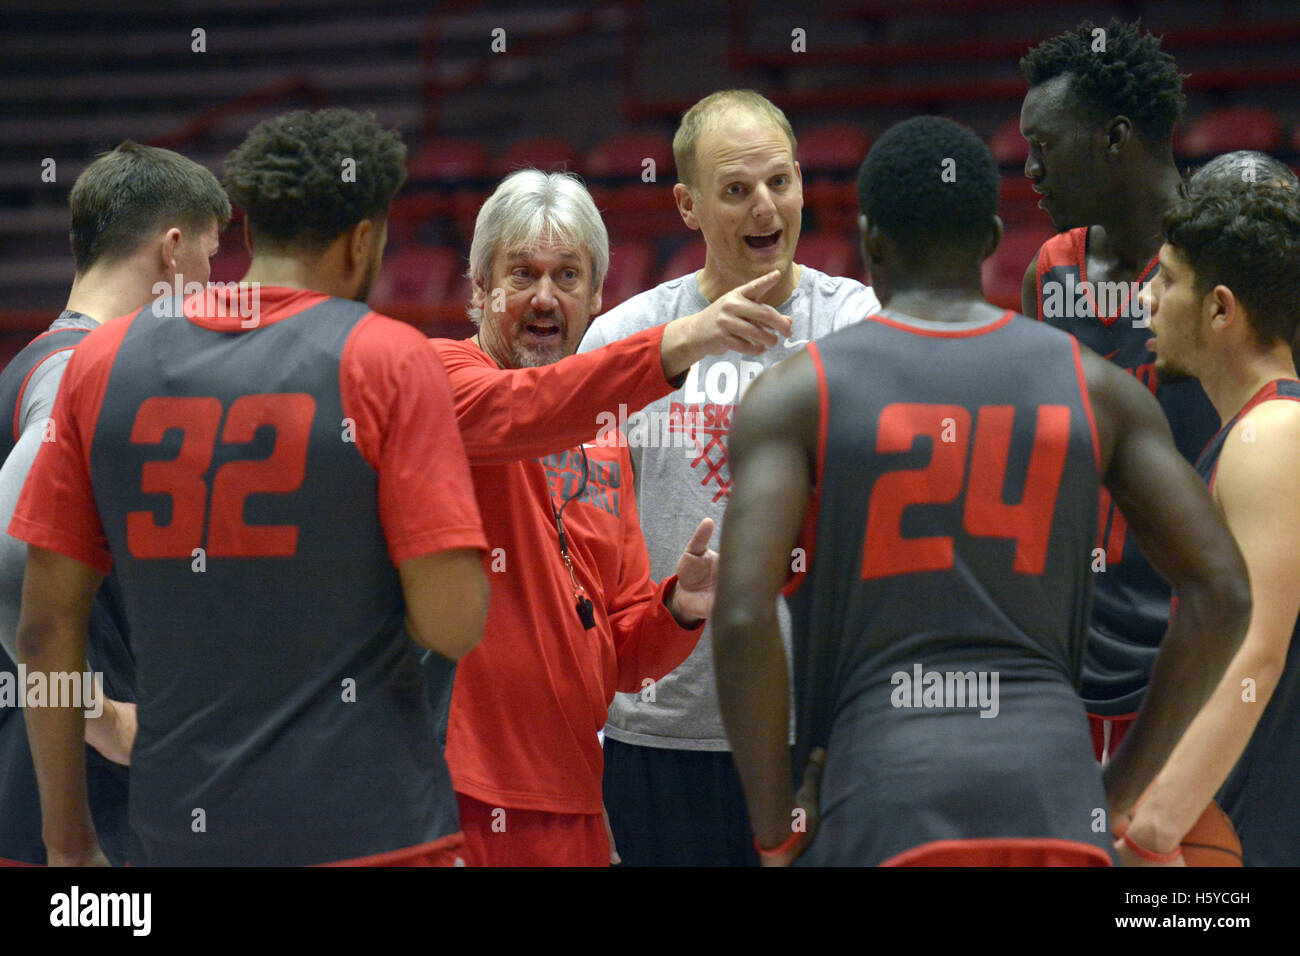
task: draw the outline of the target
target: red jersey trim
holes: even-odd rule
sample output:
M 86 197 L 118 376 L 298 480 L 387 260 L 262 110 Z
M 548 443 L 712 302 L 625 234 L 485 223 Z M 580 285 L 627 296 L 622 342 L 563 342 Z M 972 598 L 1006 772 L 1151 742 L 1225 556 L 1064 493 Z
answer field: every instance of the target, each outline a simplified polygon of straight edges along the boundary
M 1094 845 L 1070 840 L 1051 838 L 980 838 L 934 841 L 914 847 L 880 863 L 882 867 L 917 866 L 984 866 L 995 865 L 994 860 L 999 854 L 1012 854 L 1023 857 L 1041 853 L 1042 863 L 1020 862 L 1009 865 L 1112 866 L 1113 862 L 1107 852 Z
M 314 290 L 272 286 L 257 286 L 259 301 L 262 294 L 267 293 L 277 299 L 284 295 L 282 300 L 266 310 L 259 309 L 255 315 L 256 323 L 248 328 L 242 324 L 246 319 L 238 315 L 213 316 L 206 314 L 211 311 L 229 311 L 224 309 L 207 309 L 209 302 L 215 303 L 218 299 L 213 293 L 233 292 L 233 298 L 239 299 L 238 289 L 230 290 L 209 288 L 205 293 L 197 293 L 185 299 L 182 305 L 183 313 L 189 322 L 205 329 L 221 332 L 252 332 L 259 328 L 275 324 L 309 309 L 329 299 L 327 295 Z M 202 314 L 193 314 L 193 310 L 201 308 Z
M 1080 281 L 1083 286 L 1085 296 L 1097 319 L 1108 328 L 1112 326 L 1126 309 L 1130 301 L 1129 297 L 1134 290 L 1131 285 L 1124 299 L 1119 305 L 1119 311 L 1113 316 L 1103 316 L 1089 286 L 1086 271 L 1087 252 L 1088 238 L 1090 234 L 1090 228 L 1083 228 L 1084 241 L 1083 247 L 1077 261 L 1080 273 Z M 1158 264 L 1158 255 L 1151 259 L 1136 281 L 1136 285 L 1140 287 Z
M 898 329 L 927 337 L 948 338 L 969 338 L 989 333 L 997 330 L 1008 324 L 1016 314 L 1014 310 L 1007 310 L 1000 318 L 987 324 L 974 329 L 948 330 L 923 329 L 890 319 L 878 313 L 868 315 L 863 321 L 874 321 Z
M 427 843 L 372 855 L 314 865 L 318 867 L 384 867 L 428 865 L 437 866 L 455 866 L 455 859 L 465 842 L 463 834 L 458 831 Z
M 810 341 L 806 348 L 813 363 L 818 386 L 819 413 L 817 458 L 812 490 L 797 541 L 799 547 L 803 547 L 805 554 L 804 571 L 792 572 L 780 592 L 787 597 L 793 595 L 803 583 L 814 554 L 825 466 L 825 454 L 827 442 L 829 409 L 828 391 L 822 359 L 815 342 Z
M 80 563 L 105 576 L 111 572 L 113 563 L 110 554 L 88 544 L 80 538 L 42 524 L 38 524 L 18 515 L 13 515 L 8 528 L 9 534 L 34 546 L 55 552 Z
M 1076 373 L 1080 389 L 1080 395 L 1090 429 L 1096 469 L 1099 477 L 1102 473 L 1099 439 L 1090 397 L 1081 360 L 1081 355 L 1078 340 L 1071 335 L 1070 339 Z
M 1078 227 L 1052 237 L 1043 243 L 1036 258 L 1036 277 L 1035 288 L 1037 307 L 1037 319 L 1043 322 L 1043 304 L 1042 279 L 1053 266 L 1076 262 L 1085 257 L 1087 227 Z M 1065 256 L 1058 261 L 1059 254 Z
M 1225 444 L 1228 435 L 1241 421 L 1249 412 L 1259 405 L 1272 400 L 1283 400 L 1300 402 L 1300 398 L 1292 396 L 1278 394 L 1278 383 L 1285 381 L 1300 381 L 1296 379 L 1282 378 L 1271 381 L 1260 388 L 1255 394 L 1217 434 L 1206 445 L 1207 450 L 1222 434 Z M 1217 474 L 1221 460 L 1221 455 L 1217 458 L 1208 484 L 1209 490 L 1214 491 Z
M 21 434 L 20 425 L 21 412 L 24 395 L 31 378 L 40 367 L 51 358 L 63 352 L 74 350 L 78 346 L 74 345 L 58 349 L 45 356 L 32 368 L 24 379 L 19 388 L 14 410 L 13 433 L 17 439 Z M 35 342 L 38 339 L 51 333 L 45 332 L 31 341 Z M 60 329 L 54 331 L 71 331 L 67 329 Z M 89 329 L 83 331 L 89 333 Z
M 0 857 L 0 868 L 12 867 L 16 868 L 21 867 L 34 867 L 39 868 L 43 865 L 12 860 L 6 858 Z

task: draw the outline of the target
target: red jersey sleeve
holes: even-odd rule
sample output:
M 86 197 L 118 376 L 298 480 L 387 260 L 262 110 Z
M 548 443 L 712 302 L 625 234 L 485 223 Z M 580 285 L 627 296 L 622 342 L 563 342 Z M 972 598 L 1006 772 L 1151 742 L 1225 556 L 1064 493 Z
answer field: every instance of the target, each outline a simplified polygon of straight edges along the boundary
M 599 436 L 613 444 L 619 434 L 609 418 L 625 403 L 629 415 L 676 389 L 664 376 L 661 358 L 662 326 L 643 331 L 596 350 L 570 356 L 554 364 L 538 368 L 501 370 L 473 341 L 430 340 L 446 367 L 467 456 L 475 465 L 545 457 Z
M 78 561 L 105 575 L 112 569 L 112 557 L 95 502 L 90 467 L 90 454 L 98 417 L 117 350 L 131 325 L 132 317 L 122 317 L 91 331 L 75 350 L 62 379 L 44 441 L 24 485 L 8 531 L 14 537 Z
M 608 593 L 613 594 L 606 607 L 618 663 L 617 691 L 627 693 L 641 692 L 645 679 L 657 681 L 668 674 L 690 655 L 702 634 L 704 622 L 691 629 L 681 627 L 666 606 L 665 597 L 675 586 L 677 579 L 675 574 L 656 585 L 650 577 L 650 565 L 633 492 L 629 485 L 620 516 L 622 523 L 622 555 L 617 580 Z M 626 448 L 621 448 L 624 472 L 631 476 L 633 469 Z
M 443 550 L 470 548 L 486 551 L 486 542 L 459 428 L 456 423 L 447 375 L 427 339 L 410 327 L 374 313 L 359 322 L 344 348 L 340 384 L 345 415 L 354 422 L 358 449 L 379 475 L 378 510 L 393 564 Z

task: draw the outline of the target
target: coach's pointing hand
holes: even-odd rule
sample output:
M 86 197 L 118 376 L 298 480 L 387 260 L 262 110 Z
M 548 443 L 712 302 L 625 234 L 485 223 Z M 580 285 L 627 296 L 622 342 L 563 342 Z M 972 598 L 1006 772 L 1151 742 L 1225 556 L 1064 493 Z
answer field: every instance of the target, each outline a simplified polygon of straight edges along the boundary
M 677 583 L 666 605 L 677 621 L 683 628 L 693 628 L 710 615 L 712 611 L 718 574 L 718 553 L 707 546 L 713 532 L 714 524 L 712 518 L 705 518 L 700 523 L 686 547 L 676 567 Z
M 781 336 L 788 336 L 792 327 L 791 319 L 761 301 L 780 279 L 781 271 L 773 270 L 721 296 L 700 312 L 674 320 L 665 326 L 661 349 L 661 358 L 666 378 L 672 379 L 683 373 L 703 357 L 735 351 L 747 355 L 756 356 L 777 345 Z

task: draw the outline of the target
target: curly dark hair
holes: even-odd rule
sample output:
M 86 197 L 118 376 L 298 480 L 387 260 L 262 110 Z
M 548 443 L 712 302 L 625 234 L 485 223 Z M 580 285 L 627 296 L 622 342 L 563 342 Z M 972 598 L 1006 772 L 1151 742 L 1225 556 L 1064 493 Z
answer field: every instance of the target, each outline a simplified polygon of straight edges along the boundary
M 1219 183 L 1194 192 L 1167 212 L 1163 222 L 1164 239 L 1188 262 L 1195 273 L 1194 291 L 1202 297 L 1219 284 L 1227 286 L 1246 308 L 1250 326 L 1260 344 L 1293 343 L 1300 323 L 1300 191 L 1271 183 Z
M 225 160 L 225 187 L 231 199 L 245 211 L 254 240 L 260 239 L 276 246 L 321 250 L 363 219 L 385 217 L 394 196 L 404 181 L 406 148 L 398 131 L 383 129 L 372 115 L 334 108 L 316 112 L 296 111 L 260 123 Z
M 1174 58 L 1160 49 L 1160 37 L 1141 32 L 1141 21 L 1127 23 L 1113 17 L 1104 29 L 1104 49 L 1094 50 L 1097 27 L 1087 19 L 1071 30 L 1042 42 L 1020 60 L 1021 73 L 1032 88 L 1063 74 L 1072 76 L 1071 91 L 1100 120 L 1123 114 L 1132 120 L 1139 135 L 1154 143 L 1169 140 L 1186 104 Z
M 972 130 L 952 120 L 934 116 L 919 116 L 897 123 L 876 140 L 859 170 L 857 189 L 860 208 L 883 234 L 897 244 L 907 259 L 924 253 L 926 247 L 960 245 L 977 254 L 990 237 L 1001 176 L 987 146 Z

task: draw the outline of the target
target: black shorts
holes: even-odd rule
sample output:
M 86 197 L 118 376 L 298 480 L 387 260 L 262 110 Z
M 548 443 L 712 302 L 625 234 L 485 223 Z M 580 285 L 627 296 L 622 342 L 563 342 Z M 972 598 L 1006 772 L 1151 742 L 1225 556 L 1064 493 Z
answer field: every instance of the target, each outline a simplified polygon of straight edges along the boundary
M 741 783 L 730 752 L 674 750 L 621 743 L 606 736 L 604 740 L 604 799 L 622 865 L 639 866 L 758 866 Z

